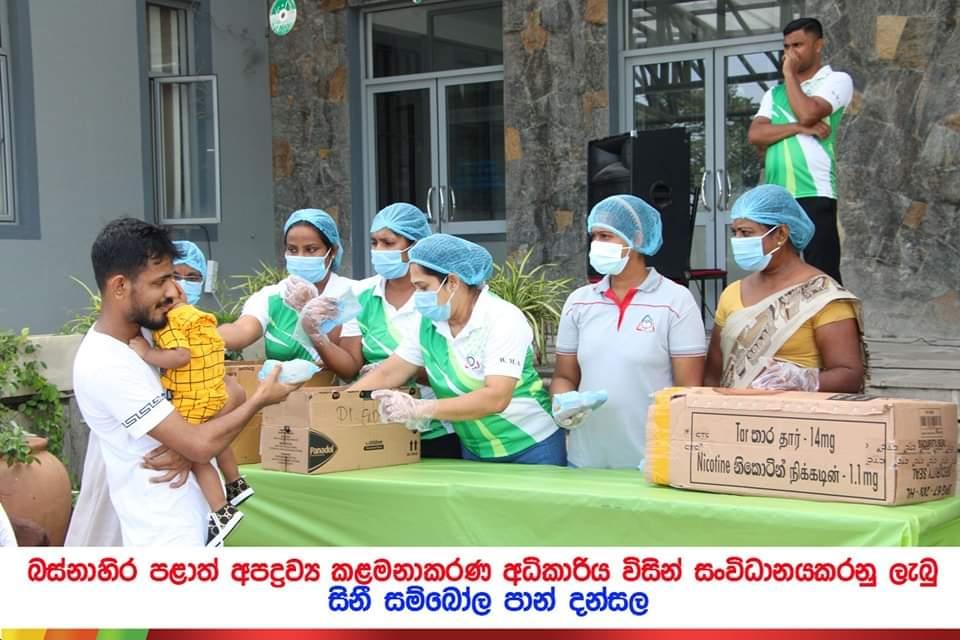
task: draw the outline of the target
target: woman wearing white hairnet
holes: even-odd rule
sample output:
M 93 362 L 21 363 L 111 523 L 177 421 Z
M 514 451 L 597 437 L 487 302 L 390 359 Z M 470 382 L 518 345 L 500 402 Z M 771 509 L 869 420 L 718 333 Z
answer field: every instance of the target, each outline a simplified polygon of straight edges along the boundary
M 697 386 L 702 384 L 706 344 L 704 327 L 698 308 L 689 290 L 667 279 L 646 264 L 646 256 L 656 255 L 663 243 L 659 212 L 633 195 L 615 195 L 598 202 L 588 216 L 587 229 L 592 239 L 589 260 L 594 269 L 605 276 L 598 284 L 581 287 L 570 295 L 563 308 L 556 344 L 556 365 L 552 385 L 554 417 L 569 431 L 568 454 L 571 467 L 636 468 L 644 463 L 646 443 L 645 428 L 650 395 L 672 385 Z
M 267 359 L 283 361 L 302 359 L 318 363 L 344 379 L 351 379 L 357 372 L 354 361 L 341 350 L 332 348 L 342 339 L 356 333 L 355 325 L 338 323 L 326 333 L 320 330 L 321 323 L 336 318 L 338 311 L 338 301 L 351 291 L 356 281 L 337 274 L 344 252 L 336 222 L 330 215 L 319 209 L 302 209 L 292 213 L 284 224 L 284 242 L 286 269 L 290 276 L 278 284 L 266 286 L 247 300 L 237 321 L 218 327 L 228 350 L 240 351 L 263 337 Z
M 409 250 L 410 278 L 415 288 L 414 303 L 423 318 L 405 335 L 391 356 L 353 386 L 354 390 L 375 390 L 373 397 L 381 401 L 381 413 L 387 421 L 402 422 L 418 430 L 428 426 L 432 419 L 450 421 L 461 441 L 463 458 L 496 462 L 566 465 L 565 441 L 550 415 L 550 399 L 533 364 L 532 331 L 521 310 L 493 295 L 484 285 L 492 273 L 492 259 L 488 251 L 476 244 L 447 234 L 436 234 L 421 240 Z M 419 399 L 391 390 L 416 376 L 424 369 L 436 399 Z
M 814 234 L 814 224 L 789 192 L 778 185 L 763 185 L 745 193 L 734 204 L 732 211 L 731 242 L 734 259 L 740 267 L 754 273 L 726 288 L 719 300 L 707 360 L 706 381 L 709 385 L 739 388 L 842 392 L 858 393 L 864 386 L 865 368 L 859 300 L 824 273 L 802 261 L 800 254 Z
M 415 289 L 411 280 L 409 254 L 412 247 L 432 233 L 424 212 L 410 203 L 393 203 L 384 208 L 373 218 L 370 229 L 371 257 L 376 275 L 358 283 L 355 288 L 361 310 L 354 323 L 358 330 L 346 332 L 359 335 L 342 338 L 339 347 L 349 354 L 361 374 L 368 373 L 388 359 L 396 349 L 404 334 L 419 329 L 420 317 L 414 302 Z M 433 420 L 428 428 L 421 433 L 422 444 L 421 455 L 426 458 L 460 458 L 462 454 L 459 440 L 449 422 Z M 431 399 L 435 397 L 429 386 L 420 385 L 421 398 Z

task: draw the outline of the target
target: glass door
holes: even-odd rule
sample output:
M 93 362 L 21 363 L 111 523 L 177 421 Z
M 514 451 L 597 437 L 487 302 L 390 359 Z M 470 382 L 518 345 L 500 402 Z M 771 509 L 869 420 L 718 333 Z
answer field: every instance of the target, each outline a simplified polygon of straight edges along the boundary
M 643 130 L 682 127 L 689 133 L 690 153 L 690 186 L 687 198 L 691 206 L 691 212 L 696 205 L 696 218 L 690 258 L 692 268 L 703 268 L 715 264 L 716 243 L 714 237 L 717 181 L 716 183 L 714 116 L 714 57 L 711 49 L 683 53 L 648 55 L 626 60 L 625 124 L 624 130 Z M 672 249 L 686 252 L 687 247 Z M 655 149 L 641 152 L 657 153 Z
M 424 211 L 435 231 L 461 236 L 486 246 L 497 260 L 504 260 L 506 223 L 503 87 L 502 72 L 447 74 L 435 79 L 409 80 L 374 84 L 367 87 L 367 180 L 368 188 L 366 224 L 376 211 L 393 202 L 411 202 Z
M 626 85 L 623 126 L 626 131 L 684 126 L 690 134 L 690 194 L 699 193 L 695 228 L 690 257 L 691 268 L 720 268 L 728 271 L 728 282 L 743 277 L 728 251 L 730 217 L 729 210 L 738 196 L 761 182 L 762 156 L 747 141 L 747 132 L 765 91 L 779 82 L 779 60 L 782 44 L 779 38 L 763 42 L 723 47 L 703 46 L 668 54 L 630 56 L 625 58 Z M 714 309 L 715 302 L 712 287 L 707 287 L 707 305 Z
M 718 206 L 720 213 L 717 229 L 717 265 L 725 265 L 729 282 L 747 275 L 734 262 L 728 250 L 730 231 L 730 210 L 737 197 L 761 183 L 763 159 L 758 150 L 747 142 L 747 133 L 764 93 L 780 82 L 779 59 L 783 46 L 779 41 L 775 43 L 717 49 L 715 54 L 718 76 L 718 86 L 716 111 L 719 115 L 716 139 L 717 170 L 719 195 Z
M 435 231 L 459 235 L 484 245 L 501 262 L 506 255 L 506 226 L 503 73 L 503 8 L 500 0 L 460 0 L 374 9 L 364 14 L 365 77 L 363 83 L 366 100 L 363 114 L 365 207 L 363 220 L 367 226 L 377 210 L 392 202 L 412 202 L 426 212 Z
M 438 221 L 437 211 L 441 200 L 435 186 L 438 175 L 435 96 L 437 84 L 433 81 L 410 81 L 369 88 L 367 97 L 368 131 L 368 169 L 367 184 L 371 185 L 372 199 L 367 208 L 375 212 L 393 202 L 408 202 L 414 204 L 427 213 L 433 223 Z
M 442 217 L 438 225 L 443 232 L 462 236 L 502 234 L 506 231 L 504 122 L 502 74 L 488 74 L 467 79 L 455 78 L 440 80 L 437 95 L 440 101 L 438 106 L 439 160 L 439 189 L 443 197 Z

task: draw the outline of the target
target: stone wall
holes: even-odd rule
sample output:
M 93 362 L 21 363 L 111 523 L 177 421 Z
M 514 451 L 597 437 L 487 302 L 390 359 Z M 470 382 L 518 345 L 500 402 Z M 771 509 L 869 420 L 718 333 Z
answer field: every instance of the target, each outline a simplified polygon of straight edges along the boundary
M 840 203 L 839 214 L 844 238 L 842 267 L 846 284 L 866 301 L 868 332 L 874 335 L 953 337 L 960 335 L 960 28 L 960 4 L 951 0 L 931 0 L 923 2 L 821 0 L 810 3 L 809 14 L 822 18 L 828 40 L 827 60 L 833 67 L 853 75 L 856 93 L 848 115 L 841 126 L 838 146 Z
M 282 241 L 282 224 L 292 211 L 306 207 L 323 208 L 337 220 L 341 236 L 346 240 L 350 238 L 351 218 L 350 148 L 349 131 L 351 115 L 360 116 L 356 109 L 352 115 L 348 99 L 347 32 L 347 0 L 310 0 L 298 8 L 298 18 L 293 31 L 284 37 L 270 36 L 272 122 L 273 138 L 274 208 L 277 243 Z M 344 273 L 350 274 L 351 243 L 345 242 Z
M 582 280 L 585 276 L 586 160 L 586 141 L 608 135 L 609 124 L 608 105 L 607 0 L 516 0 L 504 3 L 505 108 L 507 233 L 508 249 L 513 253 L 533 248 L 537 261 L 557 263 L 557 272 Z

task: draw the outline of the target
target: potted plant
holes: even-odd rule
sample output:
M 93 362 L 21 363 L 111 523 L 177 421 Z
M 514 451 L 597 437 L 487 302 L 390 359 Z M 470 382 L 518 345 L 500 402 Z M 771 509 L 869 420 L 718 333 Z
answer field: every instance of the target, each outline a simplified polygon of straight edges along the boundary
M 65 421 L 59 390 L 46 379 L 42 372 L 46 365 L 35 357 L 39 348 L 29 339 L 27 329 L 17 334 L 0 330 L 0 501 L 9 515 L 35 522 L 46 530 L 52 544 L 62 546 L 69 518 L 71 503 L 71 483 L 66 468 L 55 456 L 62 451 Z
M 529 322 L 534 335 L 534 351 L 537 364 L 542 366 L 548 359 L 548 336 L 554 335 L 559 319 L 563 301 L 573 281 L 571 278 L 550 279 L 546 277 L 546 270 L 556 265 L 544 264 L 529 268 L 533 248 L 521 256 L 508 259 L 503 266 L 495 265 L 495 274 L 488 284 L 492 292 L 502 299 L 518 307 L 524 314 Z

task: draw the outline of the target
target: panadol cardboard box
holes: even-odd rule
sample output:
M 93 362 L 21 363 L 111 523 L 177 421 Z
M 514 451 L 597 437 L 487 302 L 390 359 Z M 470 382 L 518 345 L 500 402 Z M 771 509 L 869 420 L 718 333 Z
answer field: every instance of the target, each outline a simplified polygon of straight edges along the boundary
M 284 402 L 264 409 L 260 445 L 262 469 L 313 474 L 414 463 L 420 461 L 420 435 L 399 424 L 381 423 L 379 403 L 371 398 L 369 392 L 354 392 L 339 388 L 317 388 L 294 391 Z
M 261 458 L 259 447 L 262 421 L 262 412 L 257 412 L 230 445 L 238 464 L 250 464 L 260 462 Z M 255 361 L 226 361 L 225 370 L 227 376 L 234 377 L 249 397 L 255 392 L 260 383 L 257 377 L 263 363 Z M 336 377 L 331 371 L 323 370 L 313 376 L 311 380 L 305 383 L 304 387 L 328 387 L 337 385 Z
M 855 394 L 744 391 L 698 388 L 673 388 L 658 393 L 648 412 L 646 476 L 654 483 L 711 492 L 885 505 L 920 503 L 955 494 L 957 449 L 957 405 L 952 403 L 877 397 Z

